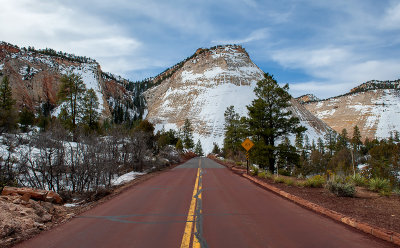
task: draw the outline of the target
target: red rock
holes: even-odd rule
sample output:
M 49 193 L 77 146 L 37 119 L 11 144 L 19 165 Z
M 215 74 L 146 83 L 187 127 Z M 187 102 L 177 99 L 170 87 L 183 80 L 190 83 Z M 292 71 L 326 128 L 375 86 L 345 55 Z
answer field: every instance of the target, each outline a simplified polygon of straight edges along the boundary
M 48 191 L 48 193 L 46 199 L 47 201 L 47 199 L 51 199 L 51 202 L 53 202 L 57 204 L 61 204 L 63 203 L 63 199 L 56 193 L 52 191 Z
M 5 186 L 2 192 L 2 195 L 21 195 L 23 196 L 29 194 L 30 198 L 35 200 L 44 201 L 54 202 L 60 205 L 63 201 L 61 197 L 56 193 L 52 191 L 48 191 L 44 190 L 29 188 L 21 188 L 11 187 Z M 24 197 L 27 198 L 27 196 Z
M 28 202 L 31 197 L 32 196 L 28 193 L 25 193 L 20 199 L 25 202 Z

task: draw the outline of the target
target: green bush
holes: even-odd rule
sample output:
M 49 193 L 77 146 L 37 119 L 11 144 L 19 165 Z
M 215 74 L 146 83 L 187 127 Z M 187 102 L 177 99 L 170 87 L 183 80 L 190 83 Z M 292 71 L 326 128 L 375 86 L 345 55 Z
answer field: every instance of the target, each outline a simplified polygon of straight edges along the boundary
M 274 175 L 269 171 L 266 171 L 266 176 L 265 174 L 266 178 L 270 179 L 273 179 Z
M 377 178 L 373 178 L 369 180 L 369 189 L 373 191 L 378 192 L 382 195 L 390 195 L 391 193 L 391 185 L 389 180 L 387 179 Z
M 255 166 L 251 166 L 251 173 L 254 177 L 254 175 L 258 175 L 259 169 L 259 168 Z
M 304 184 L 304 186 L 308 187 L 317 188 L 322 188 L 325 183 L 325 178 L 323 176 L 319 175 L 315 175 L 314 177 L 308 178 Z
M 276 183 L 284 183 L 285 182 L 285 178 L 284 177 L 276 176 L 274 178 L 273 176 L 273 181 Z
M 288 171 L 284 169 L 278 169 L 278 174 L 280 175 L 287 176 L 291 176 L 291 173 Z
M 396 195 L 400 195 L 400 188 L 396 187 L 398 188 L 393 189 L 393 193 Z
M 284 183 L 289 186 L 291 186 L 295 184 L 295 181 L 291 178 L 284 178 Z
M 357 174 L 353 177 L 351 177 L 351 181 L 357 186 L 361 186 L 364 187 L 368 186 L 368 179 L 359 174 Z
M 330 191 L 335 194 L 339 196 L 348 197 L 354 197 L 356 191 L 355 189 L 355 185 L 352 183 L 345 182 L 344 180 L 331 180 L 329 181 L 328 181 L 326 186 L 328 189 Z
M 294 184 L 295 186 L 300 187 L 305 187 L 307 182 L 305 181 L 295 181 Z
M 261 178 L 266 178 L 266 172 L 265 171 L 260 169 L 257 176 Z

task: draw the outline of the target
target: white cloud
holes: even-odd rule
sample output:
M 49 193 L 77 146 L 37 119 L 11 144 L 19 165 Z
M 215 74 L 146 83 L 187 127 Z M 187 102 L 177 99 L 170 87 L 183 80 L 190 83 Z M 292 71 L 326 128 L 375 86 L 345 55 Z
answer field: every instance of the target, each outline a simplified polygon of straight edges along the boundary
M 276 61 L 283 66 L 289 68 L 304 69 L 308 71 L 323 67 L 329 67 L 337 63 L 340 63 L 348 59 L 350 54 L 346 49 L 340 48 L 329 48 L 316 49 L 311 49 L 307 50 L 306 48 L 300 49 L 301 48 L 284 50 L 279 50 L 272 52 L 272 59 Z
M 341 48 L 304 49 L 298 48 L 299 49 L 281 50 L 273 52 L 272 59 L 277 62 L 283 67 L 291 69 L 300 69 L 316 80 L 309 82 L 296 83 L 291 82 L 291 93 L 296 96 L 308 93 L 313 93 L 319 97 L 327 97 L 345 93 L 350 89 L 360 84 L 373 79 L 380 80 L 394 80 L 400 78 L 400 59 L 369 59 L 364 57 L 367 55 L 361 55 L 349 49 Z
M 72 9 L 56 2 L 33 0 L 22 0 L 18 1 L 1 1 L 2 11 L 2 15 L 0 15 L 0 23 L 8 23 L 0 26 L 0 37 L 5 41 L 22 46 L 33 46 L 36 48 L 44 48 L 48 47 L 82 56 L 87 56 L 98 60 L 106 58 L 108 62 L 101 66 L 107 71 L 112 69 L 111 65 L 117 62 L 121 56 L 130 56 L 142 46 L 141 42 L 134 38 L 127 36 L 122 28 L 108 23 L 97 16 L 87 14 L 82 10 Z
M 255 30 L 248 35 L 247 37 L 240 39 L 234 39 L 220 40 L 216 40 L 212 41 L 212 43 L 217 44 L 243 44 L 255 41 L 263 40 L 268 38 L 269 36 L 269 29 L 267 28 L 261 28 L 263 29 L 259 29 Z
M 398 3 L 396 4 L 388 7 L 383 18 L 381 23 L 381 27 L 385 29 L 400 29 L 400 3 Z
M 315 94 L 318 98 L 322 99 L 342 94 L 348 92 L 352 88 L 358 85 L 350 82 L 344 83 L 332 82 L 328 82 L 324 81 L 322 82 L 312 81 L 308 81 L 310 82 L 292 83 L 289 86 L 289 90 L 290 94 L 294 97 L 298 97 L 302 95 L 309 94 Z

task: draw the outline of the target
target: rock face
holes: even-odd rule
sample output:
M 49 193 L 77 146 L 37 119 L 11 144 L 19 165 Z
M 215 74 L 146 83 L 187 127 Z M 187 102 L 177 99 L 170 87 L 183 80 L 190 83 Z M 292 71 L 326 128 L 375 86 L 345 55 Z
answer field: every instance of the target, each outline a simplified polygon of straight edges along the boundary
M 351 138 L 354 126 L 357 125 L 359 128 L 363 139 L 367 138 L 386 138 L 390 136 L 390 132 L 396 131 L 400 131 L 400 91 L 396 89 L 382 89 L 370 88 L 365 85 L 366 89 L 358 88 L 353 89 L 353 93 L 316 102 L 311 102 L 304 105 L 306 109 L 325 122 L 336 131 L 340 133 L 345 127 Z M 384 87 L 382 85 L 378 87 Z
M 296 100 L 300 102 L 301 104 L 315 101 L 317 101 L 321 100 L 314 95 L 312 94 L 307 94 L 296 98 Z
M 210 49 L 200 49 L 190 58 L 178 67 L 174 72 L 163 79 L 157 86 L 150 89 L 145 92 L 148 108 L 147 119 L 156 125 L 156 131 L 163 128 L 177 130 L 184 124 L 185 119 L 189 119 L 193 125 L 195 142 L 199 139 L 206 153 L 211 151 L 214 142 L 222 146 L 224 136 L 224 113 L 227 107 L 233 105 L 237 113 L 243 116 L 247 114 L 246 105 L 250 104 L 255 97 L 253 90 L 257 82 L 263 78 L 264 72 L 253 63 L 245 50 L 240 46 L 227 45 L 215 47 Z M 301 115 L 300 119 L 307 123 L 309 129 L 309 136 L 322 135 L 329 128 L 322 122 L 314 118 L 300 104 L 294 102 L 294 112 Z M 308 124 L 310 119 L 319 126 L 324 128 L 318 130 Z M 307 112 L 307 117 L 302 115 Z
M 41 104 L 48 103 L 53 106 L 57 106 L 57 95 L 60 85 L 60 79 L 62 75 L 71 72 L 80 75 L 87 89 L 93 89 L 96 93 L 99 103 L 99 107 L 98 111 L 104 117 L 110 117 L 113 110 L 116 100 L 128 106 L 133 105 L 133 93 L 126 90 L 126 80 L 114 77 L 113 75 L 102 72 L 100 65 L 95 61 L 88 58 L 84 58 L 66 54 L 53 52 L 53 53 L 20 48 L 4 42 L 0 42 L 0 81 L 4 76 L 8 76 L 14 99 L 15 99 L 17 108 L 27 107 L 35 112 Z M 132 112 L 137 110 L 133 107 Z

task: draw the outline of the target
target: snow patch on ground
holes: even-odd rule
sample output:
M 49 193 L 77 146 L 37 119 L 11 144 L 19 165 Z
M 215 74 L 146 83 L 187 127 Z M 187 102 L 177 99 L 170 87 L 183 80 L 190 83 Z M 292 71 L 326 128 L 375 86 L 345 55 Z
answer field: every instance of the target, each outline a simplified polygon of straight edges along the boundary
M 117 186 L 115 185 L 120 185 L 128 182 L 134 180 L 137 176 L 145 174 L 146 173 L 132 171 L 132 172 L 127 173 L 120 176 L 112 180 L 111 184 Z

